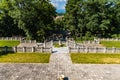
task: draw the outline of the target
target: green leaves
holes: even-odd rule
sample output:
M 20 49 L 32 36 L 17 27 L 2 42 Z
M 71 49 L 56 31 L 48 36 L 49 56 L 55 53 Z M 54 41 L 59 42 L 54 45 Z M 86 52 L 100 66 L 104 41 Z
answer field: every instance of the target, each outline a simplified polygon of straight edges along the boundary
M 9 26 L 9 27 L 11 30 L 13 26 L 8 25 L 11 24 L 15 24 L 15 28 L 16 27 L 23 30 L 25 33 L 28 39 L 35 39 L 41 41 L 42 41 L 46 38 L 45 37 L 49 36 L 51 32 L 50 30 L 54 29 L 53 28 L 54 18 L 56 15 L 55 9 L 51 3 L 50 4 L 49 0 L 12 0 L 6 1 L 8 0 L 2 0 L 2 2 L 0 4 L 0 19 L 3 21 L 0 21 L 0 22 L 4 22 L 0 24 L 2 25 L 5 24 L 3 27 L 5 27 L 5 28 Z M 8 18 L 9 23 L 4 21 L 3 17 Z M 13 21 L 9 21 L 10 17 L 12 20 Z M 5 35 L 8 36 L 12 36 L 10 35 Z M 6 32 L 4 31 L 3 31 L 4 33 Z M 18 28 L 17 30 L 19 31 Z M 21 34 L 16 34 L 19 35 Z
M 80 0 L 78 1 L 68 0 L 68 4 L 66 6 L 66 12 L 65 16 L 66 22 L 66 26 L 69 26 L 69 29 L 73 34 L 70 35 L 75 35 L 76 37 L 80 37 L 79 35 L 83 36 L 87 35 L 87 33 L 91 34 L 91 36 L 104 37 L 113 37 L 110 35 L 116 34 L 120 34 L 120 27 L 119 23 L 120 24 L 119 20 L 120 20 L 119 12 L 120 12 L 119 0 L 118 1 L 110 0 L 112 1 L 104 0 L 101 1 L 97 0 Z M 77 31 L 77 35 L 75 34 Z

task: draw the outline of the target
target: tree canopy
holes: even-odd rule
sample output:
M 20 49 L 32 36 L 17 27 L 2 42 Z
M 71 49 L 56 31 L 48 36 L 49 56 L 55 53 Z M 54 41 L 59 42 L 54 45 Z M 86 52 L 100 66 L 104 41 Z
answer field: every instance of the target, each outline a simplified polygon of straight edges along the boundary
M 96 37 L 120 37 L 120 0 L 75 0 L 67 0 L 66 9 L 66 13 L 64 14 L 59 14 L 57 15 L 62 15 L 62 18 L 55 19 L 55 18 L 57 14 L 55 11 L 56 10 L 54 6 L 50 3 L 50 0 L 0 0 L 0 36 L 25 36 L 29 39 L 35 39 L 39 41 L 43 41 L 44 40 L 48 37 L 55 33 L 63 33 L 63 37 L 64 35 L 65 34 L 75 38 L 79 37 L 82 39 L 84 39 Z
M 120 1 L 118 0 L 101 0 L 103 1 L 99 0 L 68 0 L 66 7 L 66 15 L 65 13 L 66 26 L 69 30 L 71 32 L 71 36 L 75 38 L 80 37 L 86 36 L 87 37 L 118 37 L 118 36 L 120 33 L 120 12 L 119 14 L 120 10 Z
M 6 24 L 9 28 L 8 30 L 10 30 L 11 29 L 17 31 L 16 29 L 15 28 L 20 28 L 19 29 L 23 30 L 23 31 L 29 40 L 30 39 L 35 39 L 40 41 L 45 39 L 46 37 L 50 35 L 54 25 L 54 17 L 56 16 L 55 7 L 54 8 L 52 4 L 51 4 L 49 0 L 0 0 L 1 1 L 0 6 L 0 15 L 1 13 L 0 17 L 1 21 L 0 19 L 0 24 L 4 26 L 1 26 L 0 27 L 0 28 L 5 27 L 3 28 L 8 28 L 5 26 Z M 4 21 L 4 17 L 9 21 Z M 3 33 L 5 33 L 5 31 L 0 31 Z M 2 22 L 5 24 L 5 25 L 3 25 Z M 16 27 L 14 28 L 12 28 L 13 26 Z M 9 22 L 11 23 L 8 23 Z

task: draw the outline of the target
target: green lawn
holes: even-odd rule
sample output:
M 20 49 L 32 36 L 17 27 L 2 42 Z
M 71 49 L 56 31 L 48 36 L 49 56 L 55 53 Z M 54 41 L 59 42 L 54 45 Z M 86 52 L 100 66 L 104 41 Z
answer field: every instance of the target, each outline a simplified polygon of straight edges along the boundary
M 0 47 L 2 47 L 6 46 L 11 47 L 16 46 L 20 44 L 20 41 L 14 40 L 0 40 Z
M 47 54 L 43 53 L 8 53 L 10 54 L 2 55 L 0 57 L 0 63 L 49 63 L 50 54 L 46 53 Z
M 65 47 L 67 45 L 63 44 L 60 45 L 57 43 L 52 44 L 55 45 L 53 46 L 58 48 L 61 47 Z
M 99 54 L 95 54 L 89 53 L 91 54 L 79 53 L 71 53 L 71 58 L 73 63 L 87 64 L 120 64 L 120 54 L 101 54 L 103 53 Z
M 115 47 L 120 48 L 120 41 L 102 41 L 100 42 L 102 46 L 109 47 Z

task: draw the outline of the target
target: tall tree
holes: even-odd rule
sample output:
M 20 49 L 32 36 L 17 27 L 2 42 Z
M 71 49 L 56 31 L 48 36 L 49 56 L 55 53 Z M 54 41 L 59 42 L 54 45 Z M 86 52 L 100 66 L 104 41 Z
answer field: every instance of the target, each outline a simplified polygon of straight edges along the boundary
M 50 30 L 54 29 L 53 28 L 54 21 L 54 17 L 56 14 L 55 9 L 51 3 L 50 4 L 49 0 L 13 0 L 15 1 L 11 1 L 12 6 L 13 10 L 11 10 L 10 14 L 14 19 L 17 24 L 18 22 L 18 27 L 22 29 L 23 29 L 27 36 L 27 38 L 31 39 L 35 39 L 40 41 L 44 40 L 47 36 L 49 36 L 51 32 Z
M 120 34 L 120 27 L 118 27 L 119 25 L 119 18 L 120 20 L 119 14 L 119 10 L 120 10 L 119 6 L 119 2 L 120 0 L 115 0 L 117 1 L 111 0 L 101 0 L 103 1 L 95 0 L 68 0 L 66 7 L 66 15 L 65 13 L 66 26 L 70 31 L 73 38 L 77 37 L 86 36 L 93 37 L 91 36 L 98 37 L 112 37 L 112 35 L 116 34 Z
M 24 34 L 23 31 L 19 29 L 17 26 L 17 24 L 14 23 L 14 19 L 9 15 L 9 12 L 11 10 L 11 6 L 9 0 L 0 0 L 0 36 L 16 36 L 17 35 L 18 36 L 18 35 L 20 36 L 21 35 L 22 36 L 22 32 Z M 21 34 L 20 33 L 21 33 Z M 19 35 L 20 34 L 20 35 Z

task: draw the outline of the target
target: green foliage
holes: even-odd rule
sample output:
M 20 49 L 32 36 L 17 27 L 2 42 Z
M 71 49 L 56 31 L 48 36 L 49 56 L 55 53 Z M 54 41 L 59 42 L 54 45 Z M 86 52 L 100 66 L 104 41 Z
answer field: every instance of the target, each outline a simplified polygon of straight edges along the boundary
M 52 30 L 54 29 L 54 17 L 56 16 L 55 7 L 51 4 L 49 0 L 1 0 L 0 3 L 0 33 L 3 33 L 1 34 L 0 35 L 1 36 L 15 36 L 13 35 L 25 36 L 26 34 L 27 38 L 28 39 L 35 39 L 39 41 L 42 41 L 47 37 L 52 34 Z
M 23 29 L 26 34 L 28 39 L 35 39 L 39 41 L 45 40 L 44 39 L 48 36 L 49 36 L 51 31 L 50 30 L 54 29 L 52 28 L 54 19 L 53 17 L 54 17 L 56 13 L 55 14 L 55 9 L 52 4 L 48 1 L 44 0 L 46 1 L 36 0 L 38 1 L 32 0 L 33 1 L 29 0 L 21 0 L 19 1 L 14 1 L 12 8 L 13 6 L 13 10 L 11 11 L 11 15 L 15 20 L 18 23 L 18 27 L 22 29 Z
M 104 54 L 100 53 L 98 54 L 94 53 L 96 54 L 90 53 L 91 54 L 79 53 L 73 53 L 72 52 L 71 57 L 73 63 L 86 64 L 120 64 L 120 54 Z
M 6 46 L 11 47 L 16 46 L 20 44 L 20 41 L 12 40 L 0 40 L 0 47 L 2 47 Z
M 21 36 L 20 35 L 22 36 L 24 34 L 23 30 L 22 30 L 18 28 L 16 23 L 14 23 L 14 19 L 9 15 L 10 9 L 11 11 L 11 6 L 10 1 L 5 0 L 1 0 L 0 5 L 0 36 L 19 36 L 17 35 Z
M 57 43 L 52 44 L 55 45 L 53 46 L 58 48 L 61 47 L 65 47 L 67 45 L 63 44 L 60 45 Z
M 10 52 L 9 54 L 0 56 L 0 63 L 49 63 L 50 54 L 40 53 L 13 53 L 11 54 Z
M 58 16 L 62 16 L 66 13 L 57 13 Z
M 103 46 L 108 47 L 113 47 L 120 48 L 120 41 L 102 41 L 99 43 Z
M 97 37 L 112 37 L 112 35 L 116 35 L 120 34 L 120 23 L 119 19 L 120 21 L 120 15 L 119 13 L 120 9 L 120 5 L 119 7 L 120 3 L 119 2 L 120 0 L 115 1 L 113 0 L 101 0 L 103 1 L 97 0 L 68 0 L 68 2 L 66 6 L 66 13 L 64 17 L 65 21 L 66 28 L 68 28 L 71 33 L 71 36 L 75 38 L 80 37 L 86 36 L 87 37 L 92 37 L 90 36 Z

